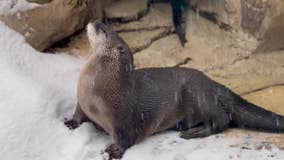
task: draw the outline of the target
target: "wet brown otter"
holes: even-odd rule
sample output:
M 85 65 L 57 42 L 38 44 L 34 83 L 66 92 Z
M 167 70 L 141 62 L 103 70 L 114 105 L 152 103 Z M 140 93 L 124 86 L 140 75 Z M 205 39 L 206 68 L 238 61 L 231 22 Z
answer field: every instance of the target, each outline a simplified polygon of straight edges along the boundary
M 115 144 L 110 145 L 106 150 L 109 154 L 111 158 L 121 158 L 126 149 L 155 133 L 170 129 L 175 129 L 181 131 L 180 136 L 185 139 L 208 136 L 212 134 L 220 132 L 230 127 L 239 127 L 255 129 L 274 132 L 284 132 L 284 117 L 258 107 L 246 101 L 222 85 L 217 83 L 210 79 L 201 72 L 193 69 L 173 67 L 167 68 L 153 68 L 133 70 L 133 56 L 127 44 L 114 32 L 105 25 L 98 22 L 88 24 L 88 35 L 93 53 L 82 70 L 78 85 L 78 103 L 76 111 L 72 119 L 64 123 L 70 128 L 77 128 L 79 124 L 88 119 L 111 135 L 115 139 Z

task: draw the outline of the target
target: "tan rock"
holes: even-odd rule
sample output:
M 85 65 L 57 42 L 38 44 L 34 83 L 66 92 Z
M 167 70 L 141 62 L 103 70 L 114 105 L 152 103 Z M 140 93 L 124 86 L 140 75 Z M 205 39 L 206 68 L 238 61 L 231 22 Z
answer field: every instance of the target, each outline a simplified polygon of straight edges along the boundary
M 127 23 L 123 24 L 112 24 L 112 29 L 116 31 L 129 31 L 145 29 L 148 30 L 158 28 L 171 28 L 173 27 L 172 18 L 171 6 L 168 4 L 160 3 L 162 4 L 155 4 L 154 7 L 151 8 L 148 14 L 137 21 Z
M 196 13 L 190 12 L 188 16 L 189 18 L 187 22 L 189 24 L 187 27 L 187 35 L 188 43 L 181 52 L 181 54 L 187 53 L 192 60 L 187 64 L 182 67 L 189 67 L 198 69 L 204 71 L 217 68 L 222 68 L 222 66 L 228 65 L 233 63 L 238 60 L 242 59 L 248 56 L 250 56 L 256 47 L 256 39 L 250 38 L 245 34 L 240 31 L 234 32 L 227 32 L 221 29 L 216 25 L 200 16 L 196 15 Z
M 229 25 L 237 29 L 240 27 L 241 21 L 241 0 L 191 0 L 191 3 L 192 5 L 197 7 L 198 11 L 211 13 L 215 14 L 216 17 L 218 21 Z
M 161 29 L 148 30 L 144 30 L 127 32 L 123 32 L 119 33 L 119 36 L 121 36 L 129 46 L 133 53 L 134 53 L 143 49 L 147 47 L 154 41 L 169 34 L 172 31 L 166 28 L 159 28 Z
M 154 42 L 147 48 L 141 51 L 136 53 L 134 56 L 134 63 L 136 68 L 159 67 L 163 67 L 174 66 L 179 62 L 183 61 L 188 55 L 186 54 L 180 54 L 180 52 L 182 48 L 176 35 L 171 35 L 164 38 L 158 40 Z
M 42 51 L 46 49 L 54 43 L 64 38 L 69 36 L 75 32 L 85 27 L 91 18 L 94 18 L 93 13 L 100 12 L 93 8 L 100 2 L 96 1 L 82 1 L 81 5 L 76 2 L 80 0 L 53 0 L 52 2 L 40 7 L 29 10 L 23 12 L 19 12 L 13 15 L 10 15 L 0 18 L 3 21 L 10 27 L 25 36 L 26 41 L 33 47 L 38 50 Z M 99 15 L 94 17 L 96 18 L 100 18 Z
M 181 66 L 186 67 L 196 68 L 204 71 L 212 69 L 221 67 L 232 63 L 238 60 L 249 56 L 256 47 L 256 43 L 255 39 L 249 39 L 246 35 L 239 32 L 226 32 L 218 27 L 218 26 L 203 18 L 198 16 L 194 13 L 190 11 L 189 16 L 187 23 L 191 25 L 187 25 L 187 36 L 188 42 L 184 48 L 180 48 L 180 44 L 176 41 L 175 36 L 171 36 L 171 38 L 167 38 L 159 40 L 155 42 L 148 48 L 142 51 L 137 53 L 135 56 L 137 63 L 137 67 L 142 68 L 140 67 L 169 66 L 173 66 L 182 62 L 187 58 L 191 58 L 190 62 Z M 172 52 L 176 52 L 175 54 Z
M 137 19 L 146 13 L 148 6 L 148 0 L 122 0 L 114 2 L 112 5 L 111 5 L 105 8 L 104 11 L 106 18 L 111 19 L 115 19 L 119 20 L 124 21 L 136 20 Z
M 87 6 L 85 3 L 79 6 L 70 4 L 67 4 L 67 0 L 66 1 L 58 0 L 54 0 L 54 1 L 42 7 L 37 8 L 23 12 L 20 12 L 14 15 L 8 16 L 3 18 L 3 20 L 7 25 L 25 36 L 26 40 L 31 46 L 40 51 L 42 51 L 57 41 L 72 34 L 76 31 L 84 27 L 91 17 L 89 15 L 89 11 Z
M 250 33 L 254 35 L 257 35 L 267 11 L 269 2 L 266 0 L 242 0 L 242 28 Z
M 265 88 L 276 85 L 284 84 L 284 67 L 283 69 L 284 54 L 276 52 L 268 55 L 259 54 L 261 55 L 254 55 L 247 59 L 242 60 L 230 65 L 225 66 L 222 68 L 209 71 L 207 73 L 210 77 L 228 87 L 237 93 L 242 95 L 246 95 L 252 91 L 257 91 L 258 89 Z
M 284 97 L 283 99 L 284 91 L 284 82 L 283 85 L 276 86 L 274 87 L 270 87 L 263 90 L 258 91 L 245 95 L 244 98 L 255 104 L 263 107 L 276 113 L 284 115 Z
M 200 11 L 215 14 L 218 22 L 221 22 L 229 25 L 233 27 L 234 29 L 239 30 L 243 29 L 243 30 L 259 39 L 258 47 L 255 52 L 259 53 L 272 51 L 282 49 L 284 48 L 284 31 L 283 33 L 284 25 L 284 1 L 280 0 L 270 0 L 272 1 L 264 0 L 192 0 L 192 5 L 197 6 L 197 10 Z
M 232 90 L 236 93 L 240 95 L 245 95 L 253 91 L 256 91 L 262 88 L 264 88 L 275 85 L 283 83 L 283 81 L 279 78 L 284 78 L 282 77 L 277 77 L 273 78 L 265 76 L 257 76 L 253 75 L 251 76 L 245 75 L 237 77 L 231 78 L 227 78 L 217 77 L 214 75 L 209 74 L 211 73 L 207 73 L 209 77 L 210 77 L 214 80 L 224 85 Z

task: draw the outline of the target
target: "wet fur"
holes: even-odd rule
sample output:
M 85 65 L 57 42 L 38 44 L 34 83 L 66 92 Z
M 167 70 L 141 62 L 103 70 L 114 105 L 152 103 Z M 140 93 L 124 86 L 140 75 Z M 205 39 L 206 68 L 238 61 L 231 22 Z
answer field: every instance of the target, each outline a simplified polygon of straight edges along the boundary
M 208 136 L 215 133 L 221 132 L 230 127 L 237 127 L 248 128 L 273 132 L 284 132 L 284 117 L 260 108 L 246 101 L 222 85 L 215 82 L 198 70 L 174 67 L 170 68 L 153 68 L 133 70 L 133 57 L 127 45 L 117 34 L 101 23 L 97 22 L 88 25 L 88 34 L 92 49 L 92 55 L 83 68 L 80 77 L 78 85 L 78 105 L 72 120 L 66 122 L 66 125 L 71 128 L 76 128 L 81 123 L 87 119 L 89 119 L 108 133 L 114 138 L 115 144 L 110 146 L 105 150 L 110 154 L 110 158 L 121 158 L 125 150 L 135 144 L 140 142 L 147 137 L 155 133 L 161 132 L 166 130 L 173 129 L 181 131 L 180 137 L 187 139 Z

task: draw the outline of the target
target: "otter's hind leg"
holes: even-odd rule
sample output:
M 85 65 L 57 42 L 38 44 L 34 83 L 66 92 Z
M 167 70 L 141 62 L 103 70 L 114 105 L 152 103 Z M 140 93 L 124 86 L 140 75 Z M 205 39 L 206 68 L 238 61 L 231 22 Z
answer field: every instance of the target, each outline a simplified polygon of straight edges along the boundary
M 87 116 L 85 115 L 81 109 L 80 105 L 79 104 L 78 102 L 77 105 L 76 110 L 75 112 L 72 119 L 71 120 L 67 120 L 64 122 L 66 126 L 70 129 L 74 129 L 78 128 L 80 124 L 88 120 Z
M 210 90 L 202 92 L 199 88 L 187 88 L 183 93 L 183 104 L 187 111 L 186 118 L 186 122 L 188 125 L 188 129 L 181 132 L 180 137 L 185 139 L 205 137 L 223 131 L 229 127 L 229 123 L 230 121 L 227 113 L 223 106 L 222 108 L 219 103 L 214 96 L 214 94 L 210 92 Z

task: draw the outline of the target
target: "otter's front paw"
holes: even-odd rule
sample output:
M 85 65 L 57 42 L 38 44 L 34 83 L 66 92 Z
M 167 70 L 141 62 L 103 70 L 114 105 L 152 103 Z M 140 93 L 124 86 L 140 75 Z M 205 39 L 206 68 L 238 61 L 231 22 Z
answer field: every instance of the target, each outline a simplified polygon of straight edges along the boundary
M 114 159 L 121 159 L 125 151 L 120 145 L 117 144 L 114 144 L 110 145 L 107 149 L 106 147 L 105 153 L 106 151 L 109 155 L 109 160 Z
M 64 123 L 70 130 L 78 128 L 80 124 L 76 121 L 72 119 L 70 120 L 65 119 L 65 122 Z

